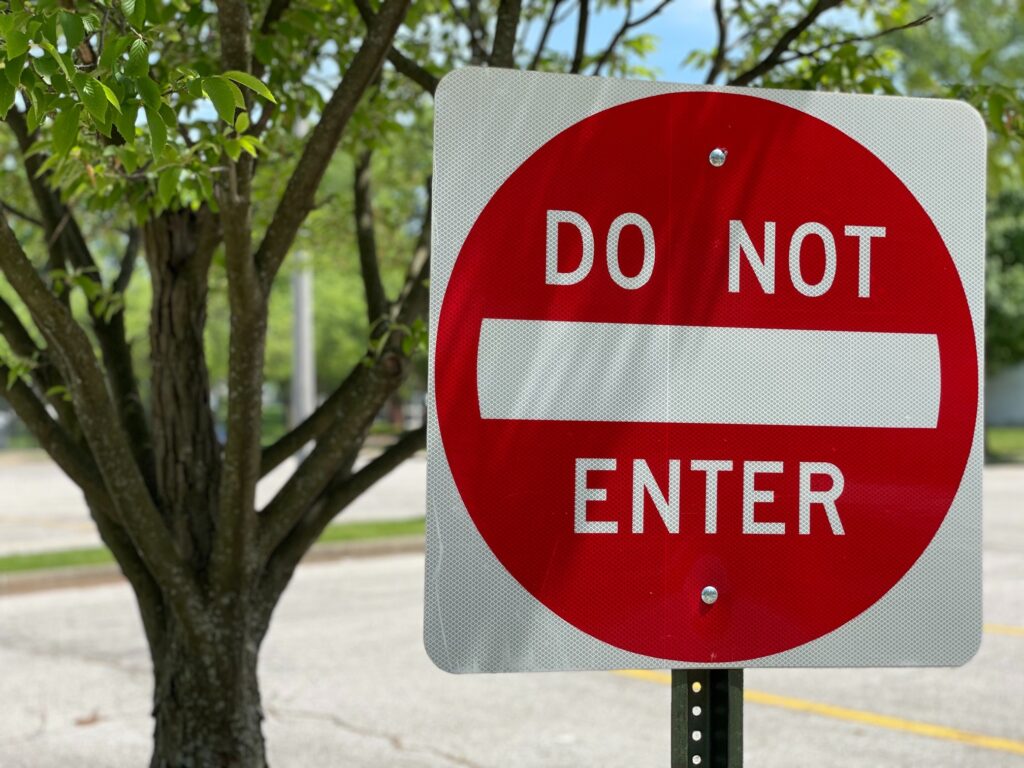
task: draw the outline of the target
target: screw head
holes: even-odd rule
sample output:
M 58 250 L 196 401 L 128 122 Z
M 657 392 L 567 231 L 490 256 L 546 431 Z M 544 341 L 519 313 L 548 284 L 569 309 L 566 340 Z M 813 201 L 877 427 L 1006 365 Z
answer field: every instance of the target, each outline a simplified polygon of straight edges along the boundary
M 705 586 L 701 592 L 701 598 L 704 603 L 710 605 L 716 602 L 718 598 L 718 590 L 713 586 Z
M 709 161 L 712 166 L 717 167 L 721 167 L 726 162 L 727 152 L 720 148 L 714 148 L 709 155 Z

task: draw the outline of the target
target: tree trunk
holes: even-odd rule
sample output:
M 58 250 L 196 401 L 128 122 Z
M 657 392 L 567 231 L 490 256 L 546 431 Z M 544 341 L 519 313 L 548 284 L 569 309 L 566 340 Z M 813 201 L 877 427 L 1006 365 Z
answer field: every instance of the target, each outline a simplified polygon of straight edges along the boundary
M 209 619 L 209 631 L 213 636 L 203 652 L 198 652 L 185 642 L 178 628 L 170 628 L 166 642 L 153 651 L 155 681 L 154 698 L 155 736 L 151 768 L 267 768 L 261 723 L 263 718 L 257 674 L 258 639 L 248 630 L 223 627 L 220 622 Z
M 150 330 L 152 375 L 151 387 L 157 504 L 203 595 L 198 604 L 161 612 L 158 630 L 149 634 L 155 679 L 154 696 L 155 739 L 151 768 L 266 768 L 262 722 L 262 715 L 256 669 L 262 631 L 254 628 L 244 585 L 235 584 L 230 594 L 220 591 L 210 578 L 212 547 L 219 520 L 219 491 L 222 456 L 209 403 L 209 383 L 204 346 L 209 267 L 218 238 L 215 222 L 207 209 L 164 212 L 145 226 L 145 243 L 153 290 Z M 142 607 L 148 599 L 136 590 Z
M 189 211 L 168 211 L 147 223 L 145 230 L 146 259 L 151 273 L 152 295 L 150 333 L 152 417 L 158 505 L 179 546 L 197 572 L 202 573 L 207 567 L 215 519 L 220 467 L 220 451 L 210 405 L 210 391 L 204 344 L 210 259 L 216 242 L 207 210 L 196 213 Z

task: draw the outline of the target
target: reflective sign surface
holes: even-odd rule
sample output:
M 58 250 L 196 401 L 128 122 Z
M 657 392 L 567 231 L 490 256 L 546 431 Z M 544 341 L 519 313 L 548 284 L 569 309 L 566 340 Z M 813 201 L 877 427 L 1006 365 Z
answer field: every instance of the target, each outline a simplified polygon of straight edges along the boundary
M 438 103 L 432 332 L 427 644 L 436 661 L 450 670 L 603 667 L 633 665 L 789 663 L 961 663 L 973 650 L 980 627 L 980 543 L 963 537 L 978 524 L 979 502 L 954 504 L 976 447 L 979 368 L 977 332 L 963 272 L 981 270 L 983 202 L 977 183 L 960 191 L 967 230 L 947 239 L 921 200 L 879 154 L 820 115 L 741 90 L 644 93 L 651 85 L 613 83 L 636 94 L 604 109 L 599 102 L 573 120 L 562 97 L 545 132 L 537 89 L 578 95 L 595 80 L 466 70 L 446 80 Z M 942 529 L 954 529 L 956 557 L 940 556 L 939 571 L 961 570 L 959 639 L 934 648 L 861 647 L 880 635 L 909 638 L 914 620 L 951 607 L 929 590 L 896 590 Z M 962 124 L 984 165 L 984 130 L 962 105 L 928 102 Z M 489 84 L 491 100 L 509 104 L 503 119 L 468 114 L 474 100 L 457 98 Z M 899 594 L 904 626 L 883 626 L 870 614 L 888 593 Z M 834 635 L 859 620 L 870 628 L 851 641 L 864 660 L 836 655 Z M 860 103 L 904 105 L 911 100 L 814 95 L 855 113 Z M 528 130 L 544 138 L 531 152 L 517 145 Z M 460 130 L 465 158 L 447 167 L 447 146 L 457 151 Z M 587 638 L 586 649 L 557 650 Z M 776 658 L 798 648 L 804 657 Z

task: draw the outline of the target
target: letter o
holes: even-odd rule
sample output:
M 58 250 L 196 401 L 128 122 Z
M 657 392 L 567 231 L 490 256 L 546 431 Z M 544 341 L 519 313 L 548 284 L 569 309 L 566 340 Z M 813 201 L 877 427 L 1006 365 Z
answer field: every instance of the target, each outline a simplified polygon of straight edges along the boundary
M 646 284 L 650 278 L 653 271 L 655 258 L 655 245 L 653 229 L 650 223 L 640 214 L 627 212 L 618 216 L 612 223 L 607 236 L 607 262 L 609 273 L 616 284 L 625 289 L 634 290 L 639 288 Z M 642 267 L 635 276 L 629 277 L 623 274 L 619 265 L 618 252 L 618 245 L 621 232 L 628 225 L 636 226 L 640 230 L 644 246 L 644 254 Z

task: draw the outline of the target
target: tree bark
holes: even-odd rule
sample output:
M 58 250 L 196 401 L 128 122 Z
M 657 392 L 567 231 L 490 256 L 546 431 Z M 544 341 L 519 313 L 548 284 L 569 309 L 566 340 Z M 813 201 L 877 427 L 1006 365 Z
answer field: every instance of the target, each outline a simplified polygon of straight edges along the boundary
M 267 768 L 262 725 L 263 715 L 257 677 L 257 660 L 260 638 L 241 621 L 225 625 L 223 619 L 204 622 L 211 632 L 216 634 L 216 655 L 197 654 L 177 631 L 169 627 L 159 648 L 153 650 L 155 682 L 154 697 L 154 750 L 149 768 Z
M 188 211 L 169 211 L 147 223 L 145 231 L 146 257 L 151 272 L 152 298 L 150 333 L 152 373 L 151 390 L 158 507 L 176 537 L 178 546 L 196 572 L 203 573 L 209 561 L 219 486 L 220 450 L 210 405 L 210 388 L 204 348 L 209 266 L 215 240 L 211 221 L 204 209 L 198 214 Z

